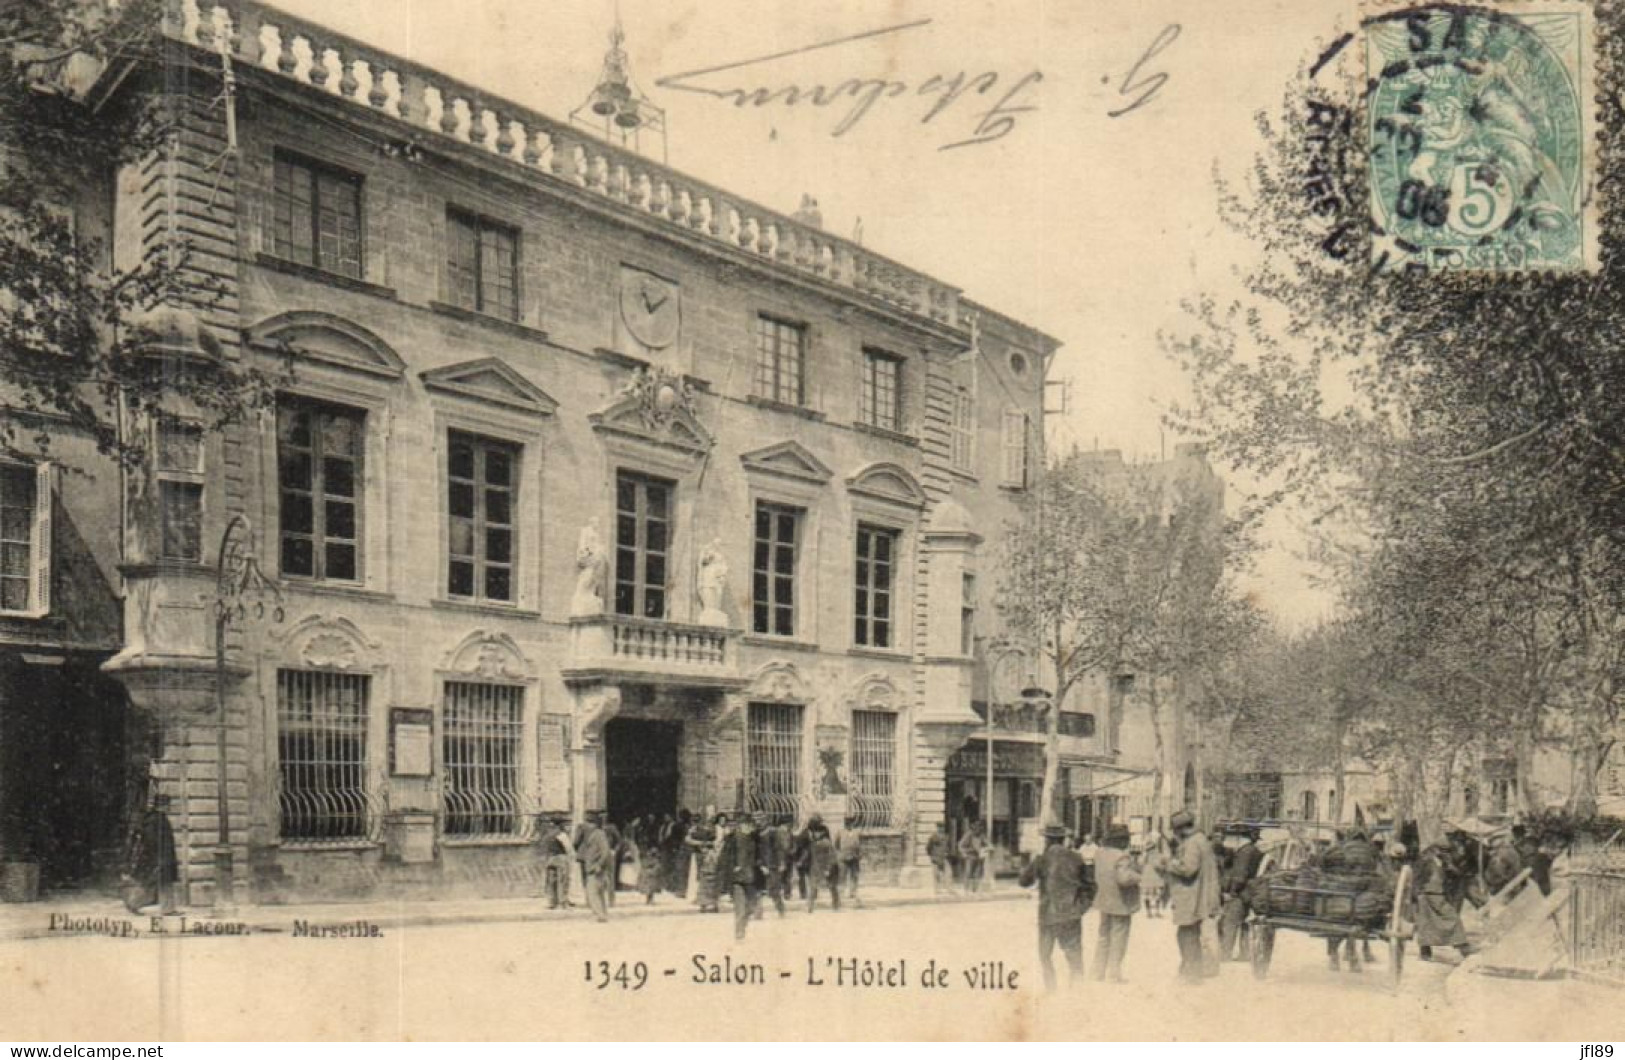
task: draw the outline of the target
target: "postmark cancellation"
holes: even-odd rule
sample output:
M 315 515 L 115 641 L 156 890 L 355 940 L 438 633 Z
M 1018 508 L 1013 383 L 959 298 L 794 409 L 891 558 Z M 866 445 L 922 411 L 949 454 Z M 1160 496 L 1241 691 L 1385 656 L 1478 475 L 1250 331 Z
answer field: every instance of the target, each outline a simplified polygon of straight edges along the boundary
M 1399 4 L 1368 1 L 1363 10 L 1373 256 L 1403 267 L 1496 272 L 1581 270 L 1597 268 L 1596 154 L 1594 100 L 1595 29 L 1589 4 L 1556 0 L 1522 2 Z

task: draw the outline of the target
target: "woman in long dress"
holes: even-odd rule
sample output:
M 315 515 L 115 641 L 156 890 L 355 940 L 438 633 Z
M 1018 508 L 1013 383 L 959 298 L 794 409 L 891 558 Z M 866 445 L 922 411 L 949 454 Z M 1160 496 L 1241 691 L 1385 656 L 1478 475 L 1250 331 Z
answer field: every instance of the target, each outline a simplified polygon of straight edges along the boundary
M 725 821 L 724 815 L 717 815 L 714 821 L 703 819 L 691 829 L 685 840 L 697 865 L 697 903 L 701 912 L 719 912 L 719 906 L 716 875 L 717 849 L 720 827 Z
M 1461 850 L 1447 839 L 1441 839 L 1427 848 L 1418 860 L 1414 887 L 1416 894 L 1415 920 L 1416 936 L 1423 959 L 1431 959 L 1434 946 L 1455 946 L 1464 958 L 1472 952 L 1461 916 L 1462 905 L 1467 896 L 1468 882 Z
M 638 868 L 637 889 L 645 895 L 646 904 L 652 904 L 656 895 L 663 889 L 663 855 L 658 839 L 660 828 L 658 819 L 651 815 L 640 820 L 637 832 Z

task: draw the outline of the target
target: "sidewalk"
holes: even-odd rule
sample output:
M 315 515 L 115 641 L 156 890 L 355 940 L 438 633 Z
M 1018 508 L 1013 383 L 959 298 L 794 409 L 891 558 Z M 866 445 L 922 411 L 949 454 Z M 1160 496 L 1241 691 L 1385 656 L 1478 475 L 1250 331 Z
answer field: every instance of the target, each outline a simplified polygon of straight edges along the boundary
M 218 916 L 210 908 L 184 909 L 166 920 L 163 933 L 171 936 L 294 932 L 296 920 L 310 925 L 343 926 L 364 922 L 383 931 L 405 927 L 574 920 L 585 921 L 590 915 L 578 894 L 575 907 L 550 911 L 541 897 L 444 900 L 376 901 L 274 905 L 242 905 L 230 916 Z M 50 897 L 35 903 L 0 904 L 0 941 L 85 936 L 150 937 L 156 906 L 133 916 L 115 898 L 90 895 Z M 940 904 L 975 904 L 1022 899 L 1032 894 L 1008 883 L 977 896 L 933 893 L 930 888 L 864 887 L 858 908 L 867 909 Z M 649 906 L 640 892 L 624 891 L 611 911 L 612 920 L 695 914 L 695 905 L 675 896 L 661 895 Z M 794 899 L 787 904 L 792 912 L 804 905 Z M 827 896 L 822 896 L 818 908 L 828 909 Z
M 1471 968 L 1456 968 L 1445 978 L 1444 993 L 1448 1005 L 1477 1035 L 1487 1039 L 1509 1039 L 1565 1041 L 1586 1040 L 1607 1041 L 1618 1037 L 1620 1007 L 1625 1003 L 1625 989 L 1590 980 L 1576 978 L 1522 979 L 1475 973 Z

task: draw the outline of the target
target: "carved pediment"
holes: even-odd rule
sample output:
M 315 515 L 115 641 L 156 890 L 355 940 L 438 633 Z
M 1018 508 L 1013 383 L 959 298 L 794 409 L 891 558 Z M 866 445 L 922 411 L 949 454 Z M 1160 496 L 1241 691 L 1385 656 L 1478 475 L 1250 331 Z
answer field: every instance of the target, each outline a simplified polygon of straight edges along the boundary
M 338 316 L 318 311 L 291 311 L 270 317 L 247 329 L 247 341 L 250 347 L 276 353 L 290 353 L 294 356 L 351 371 L 392 379 L 403 378 L 406 364 L 384 341 L 368 329 Z
M 714 444 L 714 438 L 697 419 L 691 386 L 680 376 L 661 369 L 640 369 L 622 390 L 616 401 L 605 409 L 588 417 L 596 430 L 635 438 L 696 455 L 708 452 Z
M 812 698 L 810 687 L 794 664 L 786 662 L 769 662 L 758 669 L 752 676 L 742 698 L 753 701 L 790 702 L 806 702 Z
M 904 702 L 903 695 L 893 680 L 885 674 L 874 672 L 866 675 L 858 681 L 846 699 L 850 710 L 871 710 L 896 711 L 901 709 Z
M 550 415 L 557 407 L 557 402 L 513 368 L 497 357 L 479 359 L 425 371 L 420 374 L 426 389 L 534 415 Z
M 846 480 L 849 492 L 900 505 L 915 508 L 923 508 L 926 498 L 924 492 L 916 479 L 904 467 L 884 461 L 865 466 Z
M 337 616 L 311 615 L 294 624 L 281 638 L 283 660 L 300 668 L 363 672 L 378 669 L 381 644 L 369 637 L 348 619 Z
M 782 476 L 822 485 L 832 477 L 833 471 L 822 463 L 812 452 L 798 442 L 790 440 L 741 454 L 740 460 L 746 470 Z

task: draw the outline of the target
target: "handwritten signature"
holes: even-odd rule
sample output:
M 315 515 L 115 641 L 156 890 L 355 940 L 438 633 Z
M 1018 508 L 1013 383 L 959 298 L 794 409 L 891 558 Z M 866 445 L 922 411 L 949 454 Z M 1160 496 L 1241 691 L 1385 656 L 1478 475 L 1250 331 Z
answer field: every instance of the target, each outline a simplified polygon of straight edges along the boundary
M 998 71 L 934 73 L 922 80 L 909 81 L 882 77 L 850 76 L 833 84 L 721 85 L 712 80 L 713 75 L 771 63 L 795 56 L 922 28 L 933 21 L 928 18 L 862 32 L 783 51 L 661 77 L 655 82 L 658 87 L 700 94 L 733 103 L 736 107 L 782 105 L 789 108 L 805 102 L 819 108 L 844 107 L 830 134 L 839 138 L 854 129 L 882 102 L 907 98 L 932 100 L 920 120 L 921 125 L 930 124 L 969 95 L 995 100 L 989 108 L 975 112 L 969 134 L 938 146 L 943 151 L 994 142 L 1014 132 L 1021 117 L 1038 110 L 1035 96 L 1045 74 L 1036 68 L 1018 75 Z M 1123 79 L 1119 95 L 1137 97 L 1109 116 L 1120 117 L 1148 103 L 1168 81 L 1168 73 L 1147 73 L 1144 68 L 1180 34 L 1178 25 L 1167 27 Z

